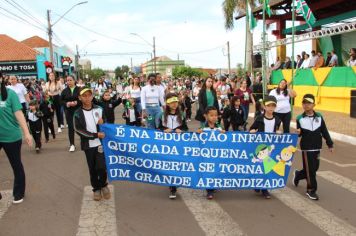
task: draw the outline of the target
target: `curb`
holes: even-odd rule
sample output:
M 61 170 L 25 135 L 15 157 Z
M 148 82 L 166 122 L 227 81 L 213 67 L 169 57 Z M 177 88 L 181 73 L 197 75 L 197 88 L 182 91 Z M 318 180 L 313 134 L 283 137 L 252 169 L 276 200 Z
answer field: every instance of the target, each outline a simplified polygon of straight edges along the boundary
M 329 133 L 332 138 L 332 139 L 349 144 L 354 145 L 356 145 L 356 137 L 351 136 L 339 133 L 332 131 L 329 130 Z M 295 129 L 296 129 L 296 122 L 291 122 L 291 127 Z M 249 113 L 249 117 L 253 118 L 254 116 L 254 114 L 253 113 Z

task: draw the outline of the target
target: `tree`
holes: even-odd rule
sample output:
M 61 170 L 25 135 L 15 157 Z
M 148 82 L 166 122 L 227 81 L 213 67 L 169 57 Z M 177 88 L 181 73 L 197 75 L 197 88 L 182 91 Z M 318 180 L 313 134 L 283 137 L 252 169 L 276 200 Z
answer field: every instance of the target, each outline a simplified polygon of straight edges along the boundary
M 222 3 L 223 13 L 224 11 L 225 25 L 225 29 L 228 30 L 232 30 L 234 27 L 234 13 L 237 12 L 244 12 L 246 15 L 246 4 L 247 0 L 226 0 Z M 247 70 L 252 67 L 253 45 L 253 36 L 250 29 L 249 23 L 246 19 L 246 43 L 245 54 L 246 54 L 245 58 L 246 64 L 245 66 Z M 248 0 L 248 1 L 252 8 L 253 10 L 256 6 L 255 1 L 253 0 Z
M 179 67 L 175 67 L 172 72 L 173 76 L 177 78 L 188 77 L 194 77 L 192 76 L 199 77 L 207 77 L 208 75 L 207 73 L 198 69 L 192 68 L 188 66 L 177 66 Z
M 115 68 L 115 78 L 123 77 L 123 73 L 121 67 L 119 66 Z
M 105 71 L 99 68 L 95 68 L 91 70 L 80 70 L 80 77 L 86 80 L 87 80 L 86 76 L 87 78 L 88 76 L 88 80 L 94 79 L 92 80 L 97 80 L 101 77 L 105 75 Z
M 121 77 L 127 77 L 128 75 L 128 73 L 130 70 L 129 66 L 125 65 L 120 66 L 116 67 L 115 72 L 115 76 L 116 78 Z

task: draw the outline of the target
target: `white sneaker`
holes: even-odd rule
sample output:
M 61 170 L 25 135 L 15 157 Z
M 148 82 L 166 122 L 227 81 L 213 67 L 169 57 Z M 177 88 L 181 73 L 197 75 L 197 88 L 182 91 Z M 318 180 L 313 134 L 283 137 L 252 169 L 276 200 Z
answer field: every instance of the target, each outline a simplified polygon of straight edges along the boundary
M 73 145 L 71 145 L 69 151 L 70 152 L 74 152 L 75 150 L 75 146 Z
M 23 198 L 17 200 L 13 199 L 13 204 L 19 204 L 23 202 Z
M 60 125 L 60 128 L 64 128 L 64 125 Z
M 66 125 L 65 128 L 68 128 L 68 125 Z
M 51 134 L 51 130 L 50 129 L 48 130 L 49 134 Z
M 60 132 L 61 134 L 62 130 L 59 126 L 58 131 L 59 134 Z

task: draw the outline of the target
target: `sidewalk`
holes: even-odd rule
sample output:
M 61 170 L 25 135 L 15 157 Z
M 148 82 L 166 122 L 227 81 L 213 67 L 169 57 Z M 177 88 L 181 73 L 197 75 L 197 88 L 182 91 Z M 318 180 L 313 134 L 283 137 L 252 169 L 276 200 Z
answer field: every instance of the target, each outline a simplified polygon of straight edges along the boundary
M 356 137 L 356 118 L 351 118 L 350 115 L 342 113 L 325 111 L 321 110 L 316 110 L 322 114 L 327 126 L 329 130 L 330 131 L 354 137 Z M 296 116 L 302 113 L 303 112 L 302 108 L 298 107 L 294 107 L 293 113 L 293 117 L 292 121 L 296 121 Z

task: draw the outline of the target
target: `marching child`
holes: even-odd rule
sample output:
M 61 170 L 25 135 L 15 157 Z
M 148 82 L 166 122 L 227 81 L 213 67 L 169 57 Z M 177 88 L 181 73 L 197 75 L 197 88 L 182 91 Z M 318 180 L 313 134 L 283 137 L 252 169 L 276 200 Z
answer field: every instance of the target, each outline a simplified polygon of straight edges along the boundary
M 27 118 L 29 125 L 31 133 L 35 141 L 35 147 L 36 153 L 39 153 L 42 146 L 41 142 L 42 122 L 43 113 L 39 110 L 38 104 L 36 100 L 32 100 L 29 104 L 29 112 L 28 110 Z
M 223 101 L 222 118 L 225 131 L 228 131 L 231 123 L 230 116 L 231 110 L 230 103 L 229 99 L 225 98 Z
M 239 97 L 237 96 L 233 96 L 231 100 L 230 122 L 232 127 L 233 132 L 234 131 L 245 130 L 244 127 L 244 122 L 245 124 L 244 117 L 244 112 L 241 106 L 241 102 Z
M 183 102 L 187 121 L 191 121 L 192 111 L 192 103 L 193 105 L 194 101 L 193 102 L 190 96 L 190 90 L 188 90 L 186 91 L 185 92 L 183 96 Z
M 116 107 L 120 105 L 122 101 L 122 100 L 119 96 L 116 100 L 114 95 L 114 97 L 112 97 L 111 89 L 107 89 L 103 94 L 100 101 L 96 102 L 95 103 L 103 108 L 104 116 L 107 118 L 103 121 L 106 123 L 111 123 L 112 125 L 115 121 L 115 115 L 114 111 Z
M 199 133 L 211 131 L 215 131 L 216 130 L 222 132 L 220 133 L 225 133 L 225 129 L 224 131 L 219 124 L 218 119 L 219 113 L 216 107 L 210 106 L 206 108 L 204 115 L 206 121 L 203 127 L 199 128 L 197 132 Z M 207 198 L 208 200 L 212 200 L 214 197 L 214 195 L 213 195 L 215 191 L 214 189 L 207 189 Z
M 307 190 L 306 194 L 310 199 L 315 200 L 320 199 L 316 192 L 317 188 L 316 171 L 318 170 L 320 163 L 320 159 L 319 157 L 322 146 L 322 138 L 324 138 L 328 147 L 330 152 L 333 152 L 333 142 L 331 138 L 322 115 L 319 113 L 314 111 L 315 103 L 315 97 L 311 94 L 305 94 L 303 98 L 302 104 L 304 113 L 297 117 L 297 130 L 301 138 L 300 143 L 300 147 L 302 151 L 303 163 L 303 169 L 299 171 L 300 170 L 295 170 L 294 174 L 293 185 L 298 186 L 300 180 L 307 179 Z
M 50 129 L 53 139 L 55 139 L 55 134 L 53 121 L 54 113 L 53 106 L 53 102 L 49 99 L 48 95 L 44 93 L 42 102 L 40 104 L 39 110 L 40 108 L 40 110 L 43 114 L 42 120 L 46 143 L 49 141 L 49 131 Z
M 173 93 L 168 93 L 166 96 L 166 107 L 164 111 L 160 120 L 160 129 L 167 133 L 169 133 L 173 132 L 180 133 L 184 131 L 188 131 L 188 129 L 185 118 L 183 114 L 179 108 L 179 99 L 177 94 Z M 170 193 L 169 198 L 171 199 L 175 199 L 176 197 L 177 186 L 170 186 L 169 189 L 170 189 Z
M 80 108 L 74 113 L 74 124 L 75 130 L 80 137 L 81 141 L 81 148 L 85 153 L 89 170 L 90 180 L 93 190 L 93 200 L 99 201 L 103 198 L 106 199 L 110 199 L 111 195 L 107 181 L 107 173 L 105 164 L 105 160 L 101 143 L 101 141 L 105 136 L 104 132 L 99 132 L 99 124 L 103 124 L 104 116 L 103 109 L 100 107 L 93 104 L 93 91 L 89 88 L 83 87 L 79 93 L 79 98 L 82 104 Z
M 135 98 L 130 98 L 126 100 L 125 108 L 122 116 L 125 120 L 126 121 L 126 125 L 133 126 L 141 126 L 141 118 L 136 105 L 136 101 Z
M 281 122 L 281 121 L 278 117 L 274 115 L 274 112 L 276 108 L 277 102 L 276 98 L 273 96 L 266 96 L 265 101 L 264 99 L 263 103 L 265 110 L 264 114 L 257 117 L 256 118 L 254 122 L 250 128 L 250 133 L 262 132 L 271 133 L 283 133 L 278 130 L 280 126 Z M 255 189 L 255 192 L 258 193 L 262 192 L 262 194 L 266 199 L 270 199 L 271 197 L 269 191 L 266 189 Z

